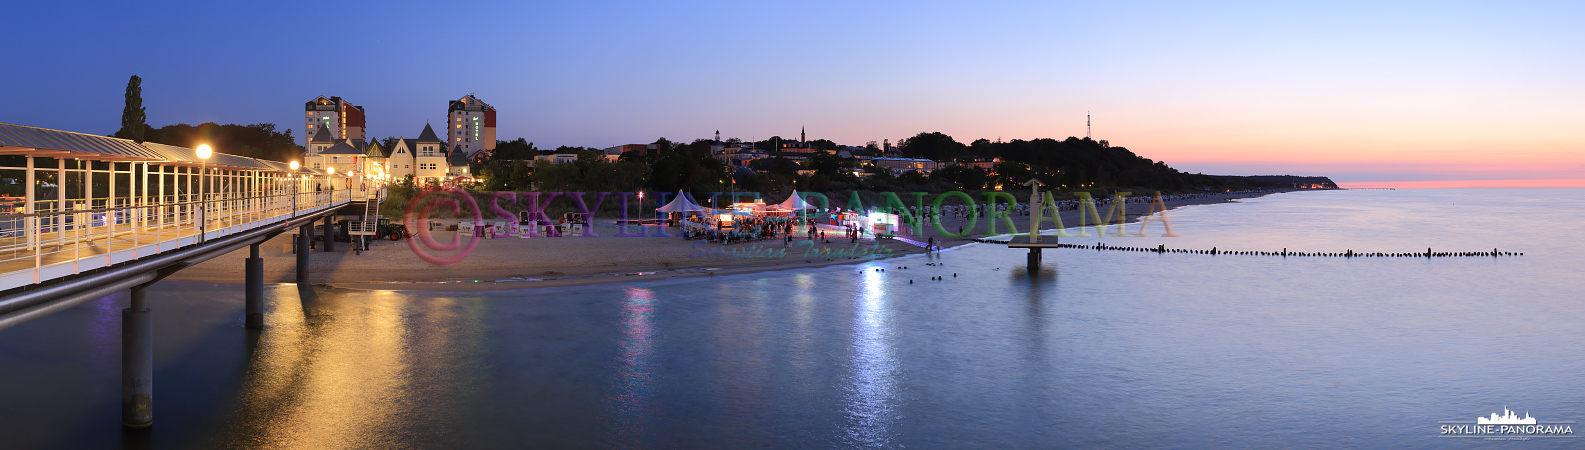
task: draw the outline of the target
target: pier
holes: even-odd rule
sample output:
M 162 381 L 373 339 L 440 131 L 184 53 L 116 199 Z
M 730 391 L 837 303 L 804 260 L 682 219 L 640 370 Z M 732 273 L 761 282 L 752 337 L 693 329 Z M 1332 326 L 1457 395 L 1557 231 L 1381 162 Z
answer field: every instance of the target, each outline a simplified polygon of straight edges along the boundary
M 129 291 L 130 301 L 122 320 L 123 425 L 138 428 L 153 424 L 153 311 L 144 289 L 180 270 L 248 246 L 250 252 L 244 275 L 246 326 L 263 327 L 263 264 L 258 245 L 274 236 L 296 230 L 297 283 L 308 283 L 309 246 L 314 224 L 323 219 L 327 252 L 332 250 L 333 217 L 344 212 L 367 216 L 384 197 L 383 188 L 365 189 L 357 174 L 337 174 L 287 163 L 223 154 L 201 146 L 196 149 L 0 123 L 0 190 L 9 187 L 0 210 L 0 331 L 121 291 Z M 338 182 L 358 189 L 334 189 Z

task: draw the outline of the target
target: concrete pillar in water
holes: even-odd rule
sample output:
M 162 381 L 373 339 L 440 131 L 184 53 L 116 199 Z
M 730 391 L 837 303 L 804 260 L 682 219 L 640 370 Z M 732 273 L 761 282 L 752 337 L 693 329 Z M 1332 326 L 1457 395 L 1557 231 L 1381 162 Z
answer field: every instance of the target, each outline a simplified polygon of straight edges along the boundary
M 324 222 L 323 237 L 323 244 L 324 252 L 334 252 L 334 242 L 333 215 L 327 215 Z
M 259 254 L 259 243 L 250 244 L 250 257 L 245 260 L 245 327 L 250 328 L 261 328 L 263 324 L 263 307 L 262 302 L 263 280 L 263 261 Z
M 1028 259 L 1028 269 L 1031 271 L 1037 270 L 1041 259 L 1041 248 L 1035 247 L 1029 248 Z
M 311 222 L 300 226 L 298 236 L 296 258 L 296 283 L 303 284 L 309 282 L 308 270 L 309 264 L 309 256 L 312 227 Z
M 138 286 L 131 289 L 131 307 L 123 310 L 122 351 L 122 421 L 124 426 L 131 428 L 144 428 L 152 425 L 152 373 L 153 339 L 152 310 L 146 307 L 144 286 Z

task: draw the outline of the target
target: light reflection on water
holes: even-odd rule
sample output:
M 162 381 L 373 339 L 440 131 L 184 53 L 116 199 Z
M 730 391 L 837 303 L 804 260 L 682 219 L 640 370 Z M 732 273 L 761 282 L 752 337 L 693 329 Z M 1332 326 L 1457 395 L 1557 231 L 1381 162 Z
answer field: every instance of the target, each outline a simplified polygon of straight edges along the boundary
M 117 295 L 0 334 L 0 387 L 0 401 L 0 432 L 9 448 L 109 448 L 156 443 L 163 448 L 346 447 L 913 448 L 1278 448 L 1481 447 L 1436 438 L 1436 421 L 1466 419 L 1513 405 L 1548 420 L 1585 420 L 1585 398 L 1575 393 L 1579 373 L 1585 373 L 1584 259 L 1574 247 L 1585 240 L 1585 200 L 1574 191 L 1355 191 L 1292 194 L 1172 211 L 1178 238 L 1107 238 L 1112 245 L 1262 250 L 1393 251 L 1513 249 L 1528 255 L 1514 258 L 1293 258 L 1048 250 L 1041 270 L 1026 272 L 1023 252 L 979 243 L 933 257 L 917 256 L 855 266 L 622 285 L 477 293 L 416 293 L 268 288 L 267 330 L 254 334 L 241 329 L 241 287 L 161 282 L 151 300 L 156 312 L 156 426 L 148 441 L 124 440 L 117 424 L 119 314 L 126 298 Z M 1527 442 L 1533 448 L 1569 448 L 1565 442 Z
M 607 400 L 613 416 L 609 425 L 613 430 L 611 446 L 618 448 L 643 448 L 656 414 L 651 410 L 651 397 L 656 366 L 653 320 L 656 304 L 654 292 L 646 289 L 628 287 L 623 298 L 620 351 L 616 361 L 616 379 Z
M 873 270 L 883 264 L 866 264 L 855 300 L 856 313 L 853 319 L 852 358 L 849 364 L 851 385 L 847 390 L 844 412 L 847 418 L 845 437 L 848 445 L 864 447 L 886 447 L 893 444 L 890 429 L 898 419 L 895 407 L 896 393 L 900 371 L 892 345 L 895 335 L 891 329 L 890 308 L 883 273 Z
M 414 356 L 408 353 L 413 346 L 409 334 L 412 328 L 403 310 L 409 306 L 407 297 L 373 292 L 357 305 L 327 305 L 317 298 L 303 303 L 277 302 L 277 309 L 266 318 L 270 331 L 261 335 L 246 376 L 239 411 L 249 412 L 238 422 L 236 439 L 245 439 L 258 446 L 274 448 L 353 447 L 388 441 L 402 425 L 398 420 L 411 401 L 411 366 Z M 454 323 L 448 316 L 425 315 L 435 320 Z M 435 305 L 445 304 L 446 299 L 437 299 Z

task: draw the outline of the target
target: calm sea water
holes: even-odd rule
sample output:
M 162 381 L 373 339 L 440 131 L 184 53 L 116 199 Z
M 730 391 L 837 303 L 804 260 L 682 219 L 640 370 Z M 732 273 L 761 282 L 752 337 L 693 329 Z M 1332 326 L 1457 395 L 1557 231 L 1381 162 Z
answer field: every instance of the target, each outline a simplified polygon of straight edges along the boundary
M 268 287 L 268 329 L 244 331 L 240 286 L 162 282 L 150 297 L 156 314 L 156 426 L 148 432 L 123 432 L 119 426 L 119 323 L 125 296 L 113 296 L 0 334 L 0 448 L 514 448 L 537 447 L 692 448 L 1477 448 L 1580 448 L 1580 438 L 1544 439 L 1521 443 L 1439 438 L 1438 421 L 1472 421 L 1507 407 L 1546 421 L 1584 421 L 1585 301 L 1585 201 L 1580 190 L 1403 190 L 1304 192 L 1175 210 L 1170 215 L 1180 238 L 1105 238 L 1109 245 L 1262 251 L 1518 251 L 1526 256 L 1494 258 L 1307 258 L 1048 250 L 1042 271 L 1026 272 L 1023 252 L 980 243 L 944 253 L 824 269 L 610 286 L 475 293 L 407 293 Z

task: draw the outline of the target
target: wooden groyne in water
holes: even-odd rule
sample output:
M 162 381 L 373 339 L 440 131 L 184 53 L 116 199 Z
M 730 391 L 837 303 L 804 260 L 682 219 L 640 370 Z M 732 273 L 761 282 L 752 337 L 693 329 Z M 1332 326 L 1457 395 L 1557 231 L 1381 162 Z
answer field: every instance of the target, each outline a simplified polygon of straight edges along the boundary
M 1216 255 L 1256 256 L 1300 257 L 1384 258 L 1405 257 L 1427 258 L 1450 257 L 1486 257 L 1523 256 L 1523 252 L 1504 252 L 1494 248 L 1490 251 L 1466 252 L 1438 252 L 1428 247 L 1426 252 L 1357 252 L 1349 249 L 1344 252 L 1303 252 L 1289 251 L 1285 248 L 1279 251 L 1219 250 L 1216 246 L 1208 250 L 1192 249 L 1179 249 L 1167 248 L 1163 245 L 1152 248 L 1146 247 L 1111 246 L 1104 243 L 1099 243 L 1092 245 L 1059 244 L 1054 248 L 1081 249 L 1093 249 L 1097 251 L 1121 251 L 1165 254 L 1170 253 Z

